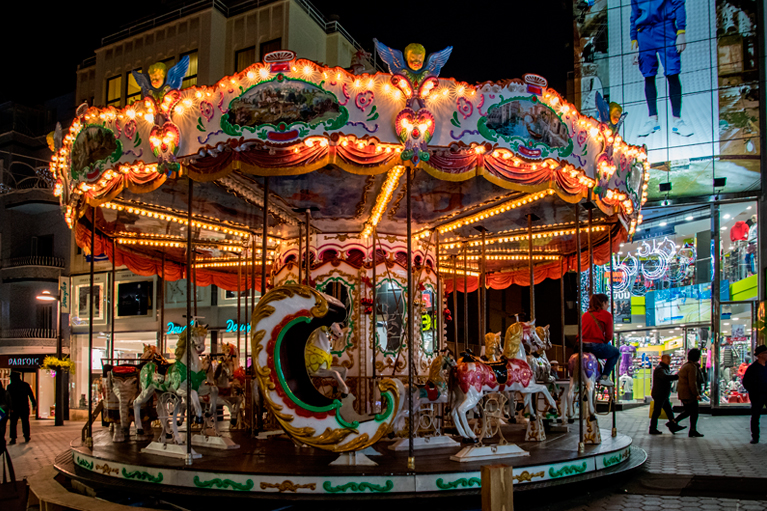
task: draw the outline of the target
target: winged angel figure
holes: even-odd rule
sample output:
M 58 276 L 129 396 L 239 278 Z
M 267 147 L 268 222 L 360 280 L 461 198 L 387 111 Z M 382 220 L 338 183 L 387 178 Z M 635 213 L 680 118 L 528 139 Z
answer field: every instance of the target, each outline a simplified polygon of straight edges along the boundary
M 427 78 L 431 76 L 438 77 L 441 69 L 445 64 L 451 54 L 453 48 L 450 46 L 438 52 L 432 53 L 425 59 L 426 53 L 423 45 L 415 43 L 410 44 L 405 48 L 404 55 L 402 51 L 391 48 L 374 39 L 374 43 L 380 57 L 387 65 L 392 75 L 403 75 L 410 81 L 414 89 L 418 89 L 419 85 Z
M 149 67 L 147 74 L 135 71 L 131 72 L 141 89 L 142 97 L 151 96 L 159 101 L 169 90 L 180 89 L 189 67 L 189 56 L 187 55 L 181 59 L 178 63 L 166 71 L 166 65 L 160 62 L 158 62 Z

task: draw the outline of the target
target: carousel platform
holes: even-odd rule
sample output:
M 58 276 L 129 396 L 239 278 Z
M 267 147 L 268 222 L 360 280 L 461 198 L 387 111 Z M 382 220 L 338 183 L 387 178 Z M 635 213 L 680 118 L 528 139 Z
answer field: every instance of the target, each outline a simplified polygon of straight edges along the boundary
M 54 466 L 64 475 L 100 487 L 147 493 L 167 493 L 218 496 L 225 494 L 238 497 L 349 498 L 428 496 L 441 496 L 479 492 L 481 484 L 481 465 L 502 463 L 513 466 L 515 490 L 528 490 L 610 475 L 635 468 L 645 462 L 646 452 L 631 445 L 633 440 L 622 433 L 613 438 L 608 430 L 602 430 L 602 445 L 586 446 L 585 452 L 578 453 L 577 427 L 571 427 L 571 433 L 548 433 L 544 442 L 524 442 L 524 428 L 520 425 L 504 426 L 505 438 L 527 451 L 529 455 L 463 463 L 449 460 L 458 447 L 416 450 L 416 470 L 407 470 L 407 452 L 388 450 L 389 442 L 380 442 L 366 454 L 377 466 L 330 466 L 339 455 L 307 447 L 299 447 L 281 434 L 262 441 L 240 431 L 231 432 L 232 439 L 240 445 L 240 449 L 227 451 L 194 447 L 203 456 L 187 467 L 182 460 L 140 452 L 145 443 L 130 442 L 114 444 L 106 431 L 95 433 L 93 450 L 80 445 L 80 440 L 73 441 L 69 450 L 58 457 Z

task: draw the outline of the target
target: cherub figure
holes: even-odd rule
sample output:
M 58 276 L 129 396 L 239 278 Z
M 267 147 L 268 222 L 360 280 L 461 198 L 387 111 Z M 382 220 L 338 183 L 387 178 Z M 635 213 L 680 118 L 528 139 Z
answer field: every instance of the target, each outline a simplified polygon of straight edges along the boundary
M 189 56 L 187 55 L 181 59 L 179 63 L 167 70 L 166 65 L 161 62 L 157 62 L 149 67 L 146 74 L 135 71 L 131 72 L 141 89 L 142 97 L 150 96 L 159 101 L 168 91 L 180 88 L 182 84 L 189 67 Z
M 403 75 L 409 80 L 413 88 L 417 89 L 424 80 L 431 76 L 438 77 L 441 69 L 448 60 L 453 48 L 450 46 L 441 51 L 430 54 L 427 59 L 425 49 L 421 44 L 413 43 L 407 46 L 404 52 L 388 47 L 374 38 L 374 43 L 380 57 L 387 65 L 392 75 Z

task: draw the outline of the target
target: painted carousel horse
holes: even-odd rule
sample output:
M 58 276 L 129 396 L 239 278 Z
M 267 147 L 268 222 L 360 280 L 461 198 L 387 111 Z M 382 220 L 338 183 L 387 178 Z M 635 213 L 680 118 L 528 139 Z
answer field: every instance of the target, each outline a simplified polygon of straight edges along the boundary
M 535 328 L 537 338 L 541 341 L 541 348 L 533 353 L 535 366 L 534 370 L 536 374 L 536 380 L 540 382 L 549 383 L 555 382 L 556 378 L 552 372 L 552 367 L 545 352 L 552 348 L 551 338 L 549 324 L 543 327 L 539 326 Z
M 556 403 L 545 386 L 535 383 L 532 371 L 526 360 L 526 354 L 522 342 L 523 328 L 521 324 L 515 323 L 508 328 L 506 332 L 503 355 L 499 363 L 487 363 L 470 356 L 462 357 L 455 368 L 452 389 L 452 418 L 460 435 L 467 440 L 477 441 L 477 437 L 468 422 L 466 414 L 476 406 L 485 394 L 496 392 L 517 391 L 523 394 L 533 417 L 536 412 L 535 407 L 531 406 L 531 396 L 535 393 L 543 393 L 551 407 L 551 413 L 556 413 Z
M 501 332 L 494 333 L 490 332 L 485 335 L 483 354 L 488 362 L 499 362 L 501 359 L 503 351 L 501 339 Z
M 347 335 L 348 328 L 341 328 L 338 323 L 334 323 L 329 327 L 323 326 L 315 330 L 310 334 L 305 350 L 305 362 L 308 373 L 312 377 L 324 378 L 326 377 L 335 379 L 338 385 L 338 391 L 344 396 L 348 395 L 350 391 L 345 381 L 347 371 L 347 367 L 332 365 L 333 359 L 331 352 L 334 344 L 338 342 Z
M 420 428 L 424 430 L 434 429 L 434 421 L 433 406 L 431 412 L 421 408 L 436 404 L 444 404 L 448 402 L 449 391 L 448 384 L 450 371 L 456 364 L 448 349 L 443 349 L 434 358 L 430 364 L 428 377 L 425 385 L 415 385 L 412 390 L 413 408 L 416 418 L 411 422 L 416 425 L 416 434 Z M 394 431 L 402 431 L 405 427 L 405 420 L 409 415 L 409 410 L 405 409 L 395 422 Z M 406 393 L 410 392 L 409 385 L 405 385 Z
M 596 421 L 595 395 L 597 385 L 601 372 L 598 360 L 592 353 L 583 353 L 582 371 L 584 378 L 583 384 L 585 388 L 585 398 L 588 404 L 588 421 Z M 578 368 L 579 358 L 579 353 L 574 353 L 569 360 L 569 370 L 571 375 L 567 403 L 567 415 L 570 420 L 575 420 L 575 390 L 577 386 L 579 389 L 579 372 Z M 581 403 L 585 399 L 582 393 L 579 397 Z
M 166 374 L 162 374 L 158 365 L 155 361 L 148 362 L 141 370 L 139 379 L 141 392 L 134 401 L 134 416 L 138 416 L 141 405 L 153 397 L 156 392 L 161 393 L 157 406 L 158 416 L 161 420 L 166 439 L 170 437 L 178 444 L 182 444 L 183 440 L 180 435 L 178 429 L 179 422 L 182 417 L 181 406 L 186 399 L 190 399 L 195 412 L 194 423 L 203 424 L 202 409 L 197 392 L 206 378 L 206 373 L 202 367 L 201 356 L 205 349 L 205 338 L 207 334 L 207 327 L 193 326 L 191 336 L 187 335 L 190 328 L 186 328 L 179 336 L 175 354 L 176 359 L 168 368 Z M 189 355 L 191 374 L 190 391 L 187 395 L 187 350 L 189 350 Z M 143 429 L 138 429 L 137 433 L 143 436 Z
M 142 430 L 143 418 L 140 414 L 140 408 L 137 416 L 134 404 L 136 399 L 140 392 L 139 383 L 140 367 L 136 365 L 115 365 L 108 373 L 107 382 L 109 390 L 113 393 L 119 404 L 120 427 L 115 429 L 113 435 L 113 442 L 125 442 L 129 437 L 129 430 L 131 421 L 135 422 L 138 433 L 138 440 L 145 440 Z M 157 346 L 145 344 L 143 352 L 140 358 L 141 366 L 151 361 L 160 368 L 160 372 L 164 374 L 170 364 L 157 350 Z M 150 418 L 147 413 L 146 420 Z
M 214 366 L 210 364 L 207 371 L 208 377 L 208 381 L 213 383 L 218 390 L 217 397 L 217 402 L 228 408 L 230 415 L 230 422 L 231 426 L 236 426 L 238 421 L 240 410 L 244 400 L 244 396 L 245 374 L 239 362 L 239 355 L 236 346 L 230 343 L 224 343 L 222 346 L 223 358 L 218 361 Z

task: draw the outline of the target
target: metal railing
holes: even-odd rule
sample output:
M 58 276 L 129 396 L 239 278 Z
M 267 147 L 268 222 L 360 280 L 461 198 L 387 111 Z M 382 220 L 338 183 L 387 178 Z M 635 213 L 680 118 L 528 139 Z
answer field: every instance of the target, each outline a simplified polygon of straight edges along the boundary
M 18 329 L 8 329 L 0 331 L 0 338 L 6 339 L 13 338 L 22 338 L 27 339 L 31 338 L 52 339 L 56 339 L 58 333 L 56 329 L 28 328 L 22 328 Z
M 59 257 L 49 256 L 26 256 L 22 257 L 10 258 L 6 266 L 10 267 L 31 266 L 53 267 L 58 268 L 64 268 L 64 259 Z

